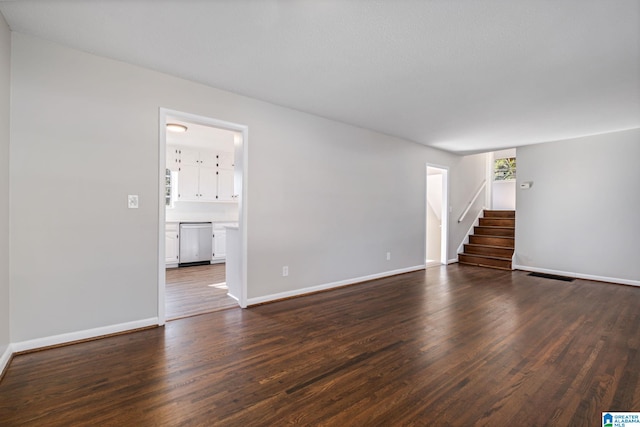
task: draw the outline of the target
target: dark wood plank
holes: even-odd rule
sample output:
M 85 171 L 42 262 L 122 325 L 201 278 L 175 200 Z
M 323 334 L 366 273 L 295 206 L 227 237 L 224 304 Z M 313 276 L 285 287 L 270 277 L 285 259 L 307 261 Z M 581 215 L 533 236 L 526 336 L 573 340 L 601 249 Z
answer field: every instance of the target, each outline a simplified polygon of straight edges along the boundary
M 514 237 L 514 233 L 515 229 L 512 227 L 490 227 L 474 226 L 474 234 L 477 235 L 495 236 Z
M 515 219 L 511 218 L 498 218 L 487 217 L 483 218 L 479 218 L 479 226 L 484 227 L 515 227 Z
M 476 254 L 461 253 L 458 256 L 459 263 L 477 266 L 481 266 L 501 269 L 510 270 L 512 269 L 512 263 L 511 258 L 502 258 L 493 256 Z
M 515 218 L 516 211 L 514 210 L 484 210 L 483 216 L 486 218 Z
M 515 239 L 512 237 L 490 236 L 484 235 L 473 235 L 473 234 L 469 236 L 469 243 L 474 244 L 497 246 L 512 248 L 512 250 L 515 246 Z
M 237 302 L 227 295 L 228 291 L 225 284 L 225 263 L 166 269 L 165 306 L 167 320 L 171 320 L 206 313 L 238 306 Z
M 507 247 L 501 246 L 494 246 L 483 244 L 464 244 L 464 253 L 471 254 L 476 254 L 499 257 L 504 258 L 511 258 L 515 249 Z
M 601 411 L 640 411 L 640 330 L 640 288 L 577 280 L 569 283 L 528 276 L 525 272 L 511 272 L 452 264 L 243 310 L 233 309 L 173 321 L 159 328 L 14 357 L 0 386 L 0 425 L 134 425 L 139 426 L 172 425 L 272 426 L 289 424 L 347 426 L 392 425 L 476 425 L 561 426 L 600 425 Z

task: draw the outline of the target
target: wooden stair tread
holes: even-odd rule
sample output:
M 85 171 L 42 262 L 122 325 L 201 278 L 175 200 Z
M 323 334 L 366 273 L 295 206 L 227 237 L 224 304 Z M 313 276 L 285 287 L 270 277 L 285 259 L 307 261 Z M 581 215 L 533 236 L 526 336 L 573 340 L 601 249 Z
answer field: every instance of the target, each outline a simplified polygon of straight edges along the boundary
M 512 266 L 511 259 L 505 258 L 486 256 L 479 255 L 473 254 L 459 254 L 459 258 L 458 262 L 462 264 L 485 267 L 489 268 L 493 268 L 505 270 L 512 270 Z
M 492 227 L 496 227 L 515 228 L 515 218 L 480 218 L 479 221 L 480 226 Z
M 513 250 L 513 248 L 503 246 L 489 245 L 485 244 L 469 243 L 465 243 L 464 245 L 475 247 L 493 248 L 498 249 L 504 250 L 505 249 L 509 249 Z
M 503 239 L 515 239 L 515 237 L 511 236 L 504 236 L 500 234 L 471 234 L 471 236 L 475 236 L 492 237 L 499 237 Z M 504 227 L 494 227 L 497 228 L 506 228 Z M 486 228 L 488 227 L 484 227 L 482 228 Z M 514 229 L 512 228 L 511 228 L 512 230 Z
M 512 238 L 504 238 L 501 236 L 475 235 L 470 235 L 467 245 L 479 245 L 491 247 L 496 247 L 504 249 L 509 249 L 513 250 L 515 247 L 515 240 Z
M 478 226 L 474 226 L 474 235 L 479 236 L 493 236 L 498 237 L 502 236 L 507 237 L 514 237 L 515 233 L 515 227 L 496 227 Z
M 458 255 L 464 255 L 472 257 L 477 257 L 482 258 L 499 260 L 503 261 L 507 261 L 511 262 L 512 259 L 510 258 L 506 258 L 502 257 L 485 255 L 481 254 L 476 254 L 462 253 Z
M 515 218 L 515 211 L 509 210 L 484 210 L 484 217 L 487 218 L 508 218 L 512 219 Z

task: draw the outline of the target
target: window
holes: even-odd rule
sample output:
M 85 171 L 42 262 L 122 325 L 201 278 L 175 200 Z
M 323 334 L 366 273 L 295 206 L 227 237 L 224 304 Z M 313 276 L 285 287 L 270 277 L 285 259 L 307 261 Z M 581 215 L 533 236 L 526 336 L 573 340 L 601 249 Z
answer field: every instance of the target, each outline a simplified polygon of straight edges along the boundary
M 502 158 L 494 160 L 494 181 L 516 180 L 516 160 L 515 156 L 510 158 Z

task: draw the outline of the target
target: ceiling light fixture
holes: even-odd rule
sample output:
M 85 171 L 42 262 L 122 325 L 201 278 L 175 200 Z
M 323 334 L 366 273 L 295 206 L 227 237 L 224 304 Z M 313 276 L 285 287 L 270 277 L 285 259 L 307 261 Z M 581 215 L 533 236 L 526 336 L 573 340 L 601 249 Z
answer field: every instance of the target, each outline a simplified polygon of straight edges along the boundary
M 188 128 L 185 126 L 180 124 L 172 123 L 168 123 L 166 124 L 167 130 L 178 133 L 181 133 L 186 132 Z

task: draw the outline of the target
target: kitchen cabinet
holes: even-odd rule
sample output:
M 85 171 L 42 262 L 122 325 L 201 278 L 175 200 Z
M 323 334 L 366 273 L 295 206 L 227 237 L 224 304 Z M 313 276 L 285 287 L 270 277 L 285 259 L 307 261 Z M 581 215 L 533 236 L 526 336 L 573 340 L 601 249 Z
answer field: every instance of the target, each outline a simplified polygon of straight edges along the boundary
M 226 256 L 226 229 L 222 225 L 216 224 L 215 226 L 214 224 L 212 245 L 213 249 L 212 254 L 212 263 L 221 262 L 225 262 Z
M 166 222 L 165 225 L 165 261 L 167 267 L 177 267 L 179 262 L 179 224 L 176 222 Z
M 232 152 L 217 152 L 216 155 L 216 163 L 218 168 L 223 169 L 229 169 L 234 170 L 234 156 Z
M 181 201 L 194 201 L 198 200 L 199 194 L 199 179 L 200 171 L 198 165 L 181 165 L 178 172 L 178 192 L 176 200 Z
M 197 150 L 183 147 L 179 147 L 179 160 L 180 166 L 186 165 L 190 165 L 199 166 L 200 162 L 200 156 L 201 152 Z
M 233 169 L 229 170 L 223 169 L 217 169 L 217 200 L 222 201 L 235 201 L 234 186 L 234 173 Z
M 178 165 L 178 188 L 176 200 L 181 201 L 198 201 L 211 202 L 222 201 L 226 202 L 235 201 L 234 184 L 233 153 L 210 151 L 181 147 L 172 147 L 167 155 L 168 163 L 167 167 L 169 168 L 169 161 Z
M 188 165 L 183 165 L 180 167 L 178 183 L 178 201 L 205 201 L 212 202 L 218 200 L 217 188 L 218 182 L 216 167 L 211 167 Z
M 175 146 L 167 146 L 166 153 L 166 168 L 172 171 L 177 172 L 180 166 L 180 149 Z

